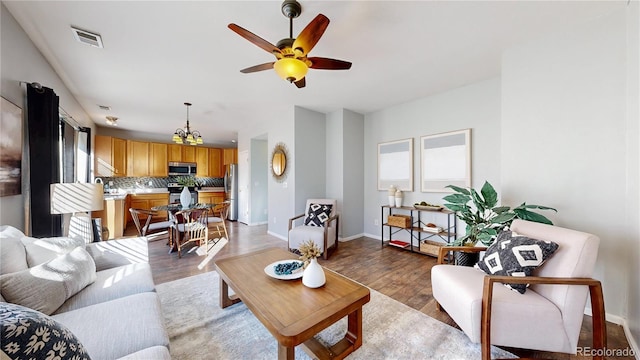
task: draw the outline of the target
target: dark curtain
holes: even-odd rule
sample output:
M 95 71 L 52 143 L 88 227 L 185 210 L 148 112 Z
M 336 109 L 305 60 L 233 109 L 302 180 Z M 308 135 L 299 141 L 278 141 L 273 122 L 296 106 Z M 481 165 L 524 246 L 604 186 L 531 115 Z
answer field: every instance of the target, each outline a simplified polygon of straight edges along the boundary
M 60 182 L 59 165 L 59 146 L 58 142 L 60 138 L 59 113 L 59 98 L 52 89 L 44 87 L 37 89 L 27 85 L 27 110 L 29 145 L 29 166 L 31 225 L 31 236 L 40 237 L 62 236 L 62 215 L 56 215 L 50 214 L 50 184 Z

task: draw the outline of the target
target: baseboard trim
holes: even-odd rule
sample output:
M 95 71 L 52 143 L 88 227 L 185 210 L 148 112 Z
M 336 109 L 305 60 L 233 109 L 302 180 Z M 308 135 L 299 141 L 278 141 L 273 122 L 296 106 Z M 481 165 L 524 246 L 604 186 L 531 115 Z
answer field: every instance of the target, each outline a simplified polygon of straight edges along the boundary
M 360 233 L 352 236 L 346 237 L 341 237 L 340 236 L 339 241 L 344 242 L 344 241 L 348 241 L 360 238 L 360 237 L 364 236 L 364 233 Z
M 267 220 L 262 222 L 249 223 L 246 225 L 251 226 L 256 226 L 268 224 Z
M 365 232 L 362 236 L 374 239 L 379 241 L 380 239 L 381 241 L 381 236 L 379 235 L 372 234 L 366 233 Z
M 271 231 L 267 231 L 267 235 L 268 234 L 275 237 L 285 241 L 288 241 L 288 238 L 280 235 L 280 234 L 275 233 Z
M 635 338 L 634 338 L 626 320 L 624 320 L 623 327 L 624 332 L 628 342 L 631 348 L 634 352 L 636 360 L 640 360 L 640 348 L 638 345 L 638 343 Z

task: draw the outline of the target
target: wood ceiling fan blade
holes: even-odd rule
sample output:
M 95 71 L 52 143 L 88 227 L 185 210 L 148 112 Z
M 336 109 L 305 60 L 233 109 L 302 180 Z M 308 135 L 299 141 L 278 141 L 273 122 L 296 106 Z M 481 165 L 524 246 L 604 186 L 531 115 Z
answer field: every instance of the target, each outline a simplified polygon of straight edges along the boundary
M 293 43 L 292 50 L 300 49 L 304 56 L 309 53 L 319 40 L 325 31 L 329 23 L 329 19 L 323 14 L 319 14 L 305 27 Z
M 293 83 L 298 87 L 296 88 L 304 88 L 306 85 L 306 81 L 304 76 L 303 78 Z
M 257 65 L 240 70 L 241 73 L 251 73 L 266 70 L 273 69 L 274 63 L 276 62 L 268 62 L 270 63 L 266 63 Z
M 351 68 L 352 63 L 346 61 L 328 58 L 318 57 L 311 57 L 307 59 L 311 62 L 310 68 L 316 69 L 333 70 L 347 70 Z
M 249 31 L 235 24 L 231 23 L 227 27 L 252 43 L 268 52 L 273 53 L 281 53 L 281 50 L 274 45 L 264 39 Z

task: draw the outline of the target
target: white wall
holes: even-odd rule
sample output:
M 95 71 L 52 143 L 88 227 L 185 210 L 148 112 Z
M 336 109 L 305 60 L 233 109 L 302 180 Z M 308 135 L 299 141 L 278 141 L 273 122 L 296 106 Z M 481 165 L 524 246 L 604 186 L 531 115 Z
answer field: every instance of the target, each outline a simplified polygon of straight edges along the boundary
M 248 183 L 250 190 L 250 199 L 249 224 L 259 224 L 268 222 L 268 178 L 271 174 L 269 168 L 270 161 L 268 153 L 267 140 L 251 139 L 251 149 L 249 157 L 250 165 L 250 171 L 251 177 Z
M 83 126 L 92 128 L 92 135 L 95 135 L 95 126 L 62 81 L 2 3 L 0 7 L 1 45 L 0 51 L 1 57 L 0 73 L 1 81 L 0 86 L 1 96 L 20 107 L 26 113 L 25 101 L 26 97 L 25 85 L 20 85 L 19 81 L 32 82 L 38 82 L 45 86 L 53 89 L 59 97 L 59 103 L 62 108 Z M 28 178 L 25 177 L 28 164 L 23 157 L 23 189 L 21 195 L 4 197 L 0 197 L 0 225 L 10 225 L 25 231 L 25 208 L 24 204 L 29 187 Z M 27 142 L 23 140 L 23 146 L 28 146 Z M 22 133 L 27 133 L 25 128 Z
M 338 214 L 344 214 L 344 205 L 343 201 L 345 176 L 344 171 L 344 154 L 345 154 L 343 138 L 343 110 L 337 110 L 326 115 L 326 198 L 337 199 Z M 342 216 L 339 228 L 339 236 L 345 236 L 342 230 L 345 222 L 344 216 Z
M 414 192 L 404 192 L 404 204 L 412 204 L 423 200 L 430 203 L 443 203 L 442 198 L 445 193 L 421 193 L 420 188 L 420 136 L 435 134 L 467 128 L 471 128 L 472 160 L 472 185 L 480 188 L 486 179 L 499 190 L 500 182 L 500 80 L 495 78 L 452 90 L 447 92 L 399 105 L 365 115 L 364 130 L 364 233 L 379 239 L 381 228 L 373 223 L 380 220 L 380 206 L 388 203 L 386 190 L 377 191 L 377 143 L 403 139 L 414 138 L 413 178 Z M 396 238 L 407 240 L 408 234 L 404 239 L 401 235 Z
M 340 217 L 340 237 L 346 239 L 352 239 L 363 235 L 364 199 L 364 192 L 362 186 L 364 179 L 364 166 L 363 162 L 364 150 L 364 115 L 342 109 L 327 115 L 327 128 L 326 145 L 327 149 L 326 198 L 337 198 Z
M 640 282 L 637 276 L 640 272 L 640 252 L 638 248 L 640 244 L 640 211 L 639 207 L 640 201 L 640 177 L 639 173 L 640 149 L 638 139 L 640 139 L 640 35 L 640 1 L 632 1 L 627 12 L 627 127 L 627 146 L 628 150 L 627 165 L 629 182 L 628 184 L 630 196 L 625 211 L 627 215 L 627 225 L 632 236 L 629 242 L 630 247 L 637 251 L 629 251 L 627 286 L 629 294 L 627 308 L 627 318 L 631 335 L 635 342 L 635 350 L 640 352 Z
M 562 33 L 556 33 L 531 43 L 510 49 L 503 55 L 502 78 L 502 134 L 501 178 L 503 198 L 508 201 L 525 200 L 558 208 L 552 219 L 558 225 L 596 234 L 601 237 L 601 242 L 595 277 L 603 281 L 607 314 L 626 316 L 630 281 L 638 282 L 636 273 L 632 281 L 629 269 L 629 249 L 637 250 L 640 245 L 636 219 L 625 218 L 628 212 L 638 214 L 637 190 L 638 184 L 638 133 L 627 133 L 627 87 L 626 12 L 617 12 Z M 630 150 L 629 144 L 636 144 L 635 154 Z
M 295 184 L 295 174 L 294 113 L 294 108 L 289 106 L 284 106 L 277 108 L 269 107 L 270 111 L 265 111 L 262 117 L 256 118 L 238 134 L 238 151 L 251 149 L 251 139 L 268 134 L 267 148 L 270 155 L 275 145 L 280 142 L 284 143 L 288 148 L 289 154 L 287 161 L 287 183 Z M 287 222 L 294 212 L 294 186 L 284 187 L 269 175 L 267 184 L 268 192 L 268 233 L 286 240 L 288 224 Z
M 326 190 L 326 145 L 325 141 L 326 135 L 326 120 L 324 114 L 296 106 L 295 111 L 295 154 L 294 159 L 295 163 L 296 183 L 289 183 L 289 186 L 295 186 L 295 213 L 288 218 L 305 212 L 306 202 L 308 198 L 325 198 Z M 288 232 L 284 231 L 285 237 Z

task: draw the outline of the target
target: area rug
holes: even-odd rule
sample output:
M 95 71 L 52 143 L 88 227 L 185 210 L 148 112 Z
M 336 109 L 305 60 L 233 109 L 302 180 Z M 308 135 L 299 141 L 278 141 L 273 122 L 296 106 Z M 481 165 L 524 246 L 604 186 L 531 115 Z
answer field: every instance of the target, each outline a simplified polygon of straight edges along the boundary
M 162 309 L 170 339 L 170 352 L 173 359 L 277 359 L 277 348 L 275 339 L 243 303 L 239 303 L 224 309 L 219 308 L 219 276 L 215 271 L 158 285 L 157 292 L 161 299 Z M 362 347 L 347 357 L 348 359 L 479 359 L 481 355 L 480 345 L 472 343 L 463 332 L 419 312 L 376 291 L 371 289 L 371 301 L 363 307 L 363 324 L 364 334 Z M 322 332 L 317 336 L 321 342 L 332 344 L 345 335 L 347 319 L 343 319 Z M 514 358 L 515 355 L 493 346 L 491 358 Z M 295 359 L 311 359 L 300 347 L 296 347 Z

